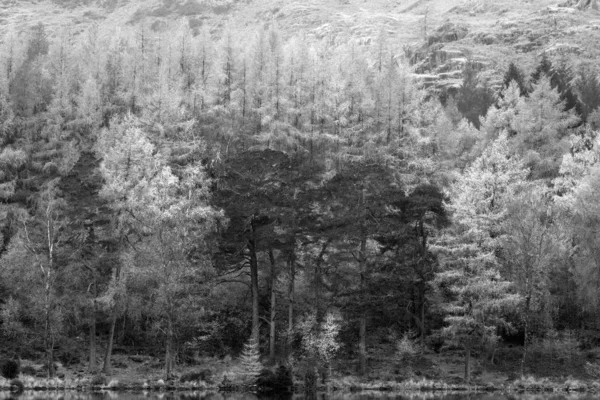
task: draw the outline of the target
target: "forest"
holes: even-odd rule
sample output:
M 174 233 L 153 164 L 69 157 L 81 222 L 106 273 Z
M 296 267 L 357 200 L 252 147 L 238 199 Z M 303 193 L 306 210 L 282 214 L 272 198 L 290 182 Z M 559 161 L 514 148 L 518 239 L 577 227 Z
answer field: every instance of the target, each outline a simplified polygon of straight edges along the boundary
M 465 380 L 470 380 L 471 357 L 485 358 L 509 343 L 517 347 L 520 375 L 534 367 L 530 357 L 551 339 L 558 347 L 593 348 L 600 344 L 600 235 L 600 111 L 600 84 L 597 67 L 541 55 L 532 72 L 508 62 L 498 82 L 486 80 L 474 64 L 465 63 L 461 86 L 443 90 L 424 86 L 412 71 L 402 46 L 381 33 L 373 43 L 319 41 L 310 37 L 283 38 L 275 26 L 259 30 L 253 37 L 238 37 L 230 26 L 220 38 L 183 28 L 161 33 L 140 25 L 133 33 L 101 38 L 93 27 L 78 37 L 63 31 L 51 36 L 42 24 L 28 31 L 7 33 L 0 47 L 0 353 L 5 357 L 44 360 L 49 378 L 55 374 L 55 364 L 88 363 L 90 373 L 111 373 L 113 353 L 150 354 L 159 357 L 168 379 L 177 367 L 202 357 L 248 357 L 252 352 L 265 364 L 292 362 L 305 368 L 337 368 L 348 374 L 367 375 L 379 348 L 387 346 L 392 352 L 457 349 L 465 356 Z

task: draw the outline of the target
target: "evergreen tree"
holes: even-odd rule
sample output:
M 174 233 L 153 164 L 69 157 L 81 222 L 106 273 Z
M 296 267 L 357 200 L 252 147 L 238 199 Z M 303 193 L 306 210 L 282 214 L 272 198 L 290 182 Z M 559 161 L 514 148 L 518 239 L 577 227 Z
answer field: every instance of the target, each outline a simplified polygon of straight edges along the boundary
M 597 71 L 591 67 L 581 66 L 578 71 L 574 85 L 581 107 L 581 116 L 582 122 L 586 122 L 589 115 L 600 107 L 600 80 L 598 77 Z
M 442 271 L 436 275 L 437 286 L 444 300 L 443 307 L 446 312 L 444 333 L 463 347 L 465 351 L 465 381 L 469 382 L 471 377 L 470 360 L 472 350 L 488 342 L 497 340 L 497 327 L 507 325 L 506 314 L 520 302 L 521 298 L 512 292 L 512 284 L 501 277 L 496 253 L 500 248 L 503 235 L 501 225 L 505 212 L 506 201 L 514 195 L 525 178 L 527 173 L 516 159 L 510 155 L 508 141 L 504 133 L 464 172 L 454 186 L 452 202 L 450 206 L 455 223 L 449 232 L 440 238 L 437 243 Z
M 480 126 L 480 117 L 485 117 L 489 108 L 495 101 L 493 92 L 486 81 L 480 79 L 479 75 L 473 67 L 471 63 L 466 63 L 463 72 L 463 82 L 456 95 L 457 107 L 464 117 L 468 119 L 471 124 L 477 128 Z
M 514 62 L 511 62 L 507 70 L 504 75 L 503 80 L 503 88 L 507 89 L 513 80 L 518 86 L 521 96 L 526 96 L 528 93 L 528 89 L 525 81 L 525 77 L 523 73 Z
M 260 361 L 260 355 L 258 343 L 251 338 L 245 344 L 241 355 L 240 356 L 240 374 L 242 378 L 241 384 L 246 387 L 252 388 L 256 385 L 256 381 L 260 374 L 263 367 Z
M 548 178 L 556 177 L 562 155 L 567 151 L 567 142 L 565 138 L 567 129 L 577 122 L 578 118 L 571 112 L 563 111 L 563 103 L 560 99 L 560 94 L 552 88 L 548 78 L 543 77 L 534 87 L 528 98 L 521 98 L 516 108 L 516 116 L 512 125 L 517 134 L 511 139 L 517 152 L 523 156 L 531 170 L 533 179 Z
M 210 273 L 207 263 L 209 257 L 209 239 L 221 215 L 208 204 L 210 184 L 201 166 L 193 162 L 186 163 L 173 170 L 168 166 L 166 156 L 156 152 L 154 147 L 139 128 L 130 125 L 121 136 L 104 137 L 98 147 L 103 157 L 102 173 L 106 183 L 102 190 L 102 195 L 111 202 L 114 210 L 119 213 L 119 228 L 139 237 L 135 245 L 124 249 L 122 259 L 129 273 L 128 279 L 144 281 L 151 290 L 150 296 L 151 313 L 162 323 L 165 333 L 165 363 L 167 380 L 171 378 L 175 356 L 174 338 L 177 326 L 190 306 L 187 295 L 195 290 L 188 282 L 205 282 Z

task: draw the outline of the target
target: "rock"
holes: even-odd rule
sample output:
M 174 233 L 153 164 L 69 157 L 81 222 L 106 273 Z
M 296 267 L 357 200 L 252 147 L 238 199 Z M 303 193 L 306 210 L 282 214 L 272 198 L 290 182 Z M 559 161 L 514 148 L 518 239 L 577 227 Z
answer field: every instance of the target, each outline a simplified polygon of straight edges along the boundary
M 580 55 L 582 51 L 581 47 L 577 45 L 565 43 L 557 43 L 544 50 L 545 53 L 552 54 L 556 54 L 565 55 L 569 54 Z
M 521 42 L 514 45 L 514 47 L 517 52 L 524 53 L 530 52 L 540 47 L 539 43 L 533 42 L 528 41 L 526 42 Z
M 595 10 L 599 10 L 598 0 L 580 0 L 576 7 L 580 10 L 583 10 L 589 8 Z
M 428 45 L 432 45 L 438 43 L 446 43 L 450 42 L 457 41 L 467 36 L 468 30 L 466 26 L 462 25 L 458 25 L 450 22 L 447 22 L 435 30 L 434 33 L 427 37 Z
M 498 39 L 496 35 L 483 33 L 480 33 L 475 36 L 474 40 L 476 43 L 480 43 L 486 45 L 490 45 L 496 43 Z
M 576 8 L 566 7 L 548 6 L 544 11 L 543 9 L 542 13 L 547 14 L 564 13 L 568 13 L 572 14 L 577 12 Z

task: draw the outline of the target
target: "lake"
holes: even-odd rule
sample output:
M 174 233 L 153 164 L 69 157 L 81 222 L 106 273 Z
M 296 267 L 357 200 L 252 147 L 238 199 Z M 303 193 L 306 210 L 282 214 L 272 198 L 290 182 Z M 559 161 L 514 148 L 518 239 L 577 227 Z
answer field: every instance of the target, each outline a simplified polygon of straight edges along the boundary
M 300 395 L 275 398 L 236 393 L 177 392 L 167 392 L 159 393 L 155 392 L 141 393 L 119 392 L 101 392 L 97 393 L 66 391 L 62 392 L 44 391 L 27 391 L 22 394 L 16 395 L 6 392 L 0 392 L 0 400 L 305 400 L 304 396 Z M 437 392 L 433 393 L 413 392 L 390 393 L 374 392 L 362 392 L 360 393 L 336 393 L 328 396 L 324 394 L 319 396 L 319 400 L 547 400 L 577 400 L 600 399 L 600 395 L 586 394 L 563 394 L 547 393 L 537 394 L 473 393 L 443 393 Z

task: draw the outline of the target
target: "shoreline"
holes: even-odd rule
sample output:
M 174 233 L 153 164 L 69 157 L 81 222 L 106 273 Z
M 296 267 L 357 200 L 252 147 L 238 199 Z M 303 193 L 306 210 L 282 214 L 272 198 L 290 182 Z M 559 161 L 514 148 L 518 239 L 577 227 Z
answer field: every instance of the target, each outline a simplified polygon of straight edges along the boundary
M 568 379 L 564 382 L 557 382 L 544 378 L 527 377 L 502 385 L 470 384 L 450 384 L 441 380 L 411 380 L 399 382 L 378 381 L 348 384 L 343 384 L 336 378 L 330 383 L 331 393 L 351 393 L 374 392 L 384 393 L 407 392 L 438 392 L 517 393 L 600 393 L 600 381 L 585 381 L 574 379 Z M 118 378 L 113 378 L 105 385 L 92 385 L 84 380 L 76 381 L 54 378 L 49 380 L 45 379 L 26 377 L 20 380 L 23 384 L 23 392 L 62 392 L 69 391 L 85 393 L 116 392 L 138 393 L 147 392 L 163 393 L 170 392 L 221 392 L 218 384 L 207 384 L 203 382 L 191 382 L 172 384 L 157 382 L 153 384 L 145 382 L 141 383 L 120 382 Z M 0 378 L 0 392 L 15 392 L 11 389 L 10 381 Z M 296 385 L 294 393 L 302 393 L 302 385 Z M 327 392 L 327 386 L 319 385 L 319 392 Z

